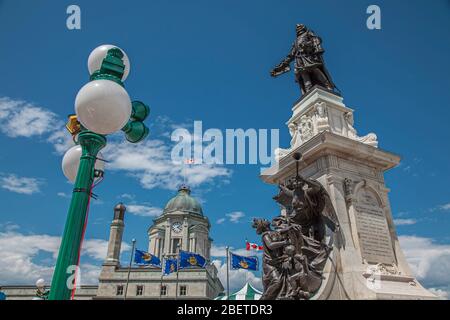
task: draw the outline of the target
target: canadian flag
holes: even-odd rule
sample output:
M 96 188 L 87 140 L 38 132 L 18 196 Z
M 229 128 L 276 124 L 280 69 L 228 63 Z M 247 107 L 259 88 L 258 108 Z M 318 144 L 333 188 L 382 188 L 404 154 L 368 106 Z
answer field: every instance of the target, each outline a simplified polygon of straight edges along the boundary
M 255 243 L 253 243 L 246 241 L 246 250 L 256 250 L 258 251 L 263 250 L 263 246 L 261 246 Z

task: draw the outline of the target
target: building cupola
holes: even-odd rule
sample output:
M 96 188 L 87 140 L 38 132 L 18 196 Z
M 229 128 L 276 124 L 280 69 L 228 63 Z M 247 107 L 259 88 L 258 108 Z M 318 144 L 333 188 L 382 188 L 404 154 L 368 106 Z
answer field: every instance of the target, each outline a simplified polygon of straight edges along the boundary
M 183 184 L 179 189 L 177 195 L 168 201 L 163 211 L 163 215 L 168 214 L 174 212 L 181 212 L 195 214 L 202 216 L 203 212 L 202 208 L 200 204 L 196 199 L 191 196 L 191 190 L 188 186 Z

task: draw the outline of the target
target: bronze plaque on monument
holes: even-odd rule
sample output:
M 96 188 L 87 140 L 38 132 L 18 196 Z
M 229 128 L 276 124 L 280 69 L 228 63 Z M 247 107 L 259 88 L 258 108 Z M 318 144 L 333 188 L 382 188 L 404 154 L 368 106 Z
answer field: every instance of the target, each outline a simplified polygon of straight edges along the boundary
M 393 250 L 391 237 L 384 212 L 375 194 L 366 188 L 362 188 L 358 193 L 357 197 L 357 201 L 355 205 L 356 217 L 361 254 L 363 259 L 370 263 L 382 263 L 390 265 L 396 263 L 394 252 Z

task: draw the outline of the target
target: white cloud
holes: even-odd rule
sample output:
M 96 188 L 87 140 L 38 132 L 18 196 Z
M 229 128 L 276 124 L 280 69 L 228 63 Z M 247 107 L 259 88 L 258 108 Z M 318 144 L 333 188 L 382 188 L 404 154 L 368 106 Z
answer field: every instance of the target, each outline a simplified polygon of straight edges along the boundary
M 450 244 L 439 244 L 428 238 L 413 236 L 399 236 L 399 240 L 404 253 L 413 273 L 424 286 L 433 290 L 443 296 L 450 293 L 450 273 L 447 271 L 450 270 Z
M 135 195 L 126 193 L 122 194 L 117 198 L 122 198 L 126 199 L 133 200 L 135 199 Z
M 14 100 L 7 97 L 0 97 L 0 130 L 9 137 L 30 137 L 36 135 L 40 135 L 52 131 L 58 121 L 56 115 L 52 112 L 46 109 L 21 100 Z
M 394 219 L 394 224 L 398 226 L 407 225 L 413 225 L 417 223 L 417 220 L 415 219 Z
M 450 292 L 439 289 L 433 288 L 429 288 L 428 290 L 437 296 L 443 299 L 449 299 L 449 296 Z
M 81 263 L 79 267 L 79 278 L 77 275 L 76 281 L 77 279 L 77 284 L 84 285 L 94 285 L 98 284 L 98 281 L 101 270 L 101 268 L 100 264 Z
M 203 164 L 187 166 L 179 165 L 174 164 L 170 158 L 171 154 L 170 144 L 166 143 L 161 140 L 148 140 L 139 144 L 131 144 L 127 142 L 115 143 L 109 143 L 103 153 L 110 162 L 107 169 L 124 171 L 137 178 L 140 182 L 141 186 L 147 189 L 160 188 L 172 190 L 176 190 L 182 181 L 186 180 L 186 183 L 192 187 L 196 187 L 202 184 L 212 183 L 214 179 L 219 178 L 226 183 L 232 171 L 222 166 L 216 166 Z
M 229 270 L 229 276 L 230 294 L 231 294 L 242 288 L 246 284 L 244 283 L 248 282 L 253 285 L 256 289 L 262 290 L 262 283 L 260 275 L 257 276 L 252 272 L 242 269 L 238 269 L 236 270 Z M 226 293 L 227 278 L 226 273 L 227 275 L 227 270 L 226 264 L 219 260 L 213 260 L 212 262 L 218 270 L 218 276 L 222 283 Z
M 55 149 L 56 153 L 60 155 L 64 154 L 68 149 L 75 145 L 74 141 L 73 141 L 72 137 L 65 128 L 59 128 L 61 129 L 55 131 L 51 133 L 47 139 L 47 142 L 51 143 Z
M 0 230 L 2 230 L 6 232 L 11 232 L 20 229 L 20 226 L 12 222 L 9 221 L 5 223 L 0 223 Z
M 63 192 L 59 192 L 58 191 L 57 196 L 64 198 L 70 198 L 70 195 L 67 194 Z
M 232 223 L 239 223 L 240 221 L 245 215 L 244 213 L 240 211 L 235 211 L 237 212 L 233 212 L 226 214 L 226 215 Z
M 410 214 L 409 213 L 408 211 L 402 211 L 400 212 L 399 212 L 395 215 L 398 217 L 404 217 Z
M 217 246 L 213 244 L 211 248 L 211 252 L 210 253 L 212 257 L 226 257 L 226 247 L 224 246 Z
M 61 239 L 60 237 L 43 234 L 39 235 L 33 234 L 25 234 L 18 232 L 16 227 L 12 230 L 4 227 L 0 234 L 0 284 L 34 284 L 38 278 L 44 278 L 47 283 L 50 283 Z M 82 256 L 88 257 L 95 260 L 101 261 L 106 258 L 107 248 L 107 241 L 100 239 L 88 239 L 83 242 Z M 81 263 L 80 267 L 81 271 L 81 284 L 88 284 L 97 283 L 100 270 L 100 266 L 88 263 Z M 129 244 L 122 243 L 122 251 L 130 250 Z M 43 254 L 50 254 L 50 257 L 43 259 L 38 257 Z
M 427 210 L 430 212 L 445 211 L 450 211 L 450 203 L 446 203 L 448 204 L 438 205 L 433 207 Z
M 45 141 L 53 145 L 57 154 L 63 154 L 74 144 L 72 137 L 66 130 L 63 121 L 54 113 L 47 109 L 22 100 L 15 100 L 8 97 L 0 97 L 0 131 L 6 135 L 13 138 L 20 137 L 30 138 L 36 136 L 45 137 Z
M 107 254 L 108 242 L 108 241 L 101 239 L 88 239 L 87 241 L 83 242 L 83 253 L 81 254 L 84 254 L 92 258 L 100 261 L 104 260 Z M 121 250 L 123 251 L 127 251 L 131 249 L 130 245 L 126 243 L 123 242 L 121 245 Z
M 154 207 L 150 206 L 133 204 L 128 204 L 130 205 L 126 205 L 127 211 L 128 212 L 134 215 L 148 217 L 154 217 L 158 216 L 162 213 L 162 209 L 158 207 Z
M 11 174 L 4 176 L 0 176 L 0 182 L 2 188 L 16 193 L 29 195 L 40 192 L 40 188 L 39 188 L 42 183 L 42 181 L 38 179 L 34 178 L 24 177 L 19 177 L 13 174 Z
M 39 252 L 46 252 L 51 254 L 54 260 L 56 257 L 60 238 L 47 235 L 25 235 L 15 232 L 7 231 L 0 233 L 0 279 L 2 283 L 17 284 L 33 283 L 39 278 L 44 278 L 48 282 L 51 277 L 52 271 L 52 267 L 48 265 L 40 264 L 34 261 Z
M 216 224 L 222 224 L 226 221 L 228 220 L 229 221 L 232 223 L 239 223 L 244 216 L 245 218 L 245 213 L 244 213 L 240 211 L 237 211 L 233 212 L 225 214 L 225 217 L 220 218 L 216 220 Z

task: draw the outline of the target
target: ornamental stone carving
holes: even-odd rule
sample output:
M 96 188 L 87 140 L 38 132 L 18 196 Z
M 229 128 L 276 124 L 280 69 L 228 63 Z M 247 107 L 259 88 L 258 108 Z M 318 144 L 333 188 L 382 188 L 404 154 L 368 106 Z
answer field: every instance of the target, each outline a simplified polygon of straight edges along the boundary
M 350 202 L 352 198 L 353 192 L 353 181 L 349 178 L 345 178 L 343 183 L 344 185 L 344 190 L 346 202 Z
M 310 116 L 306 115 L 303 115 L 300 119 L 300 126 L 301 138 L 303 142 L 304 142 L 308 140 L 313 137 L 314 133 L 313 122 Z
M 329 130 L 329 123 L 327 107 L 325 103 L 326 102 L 319 102 L 315 104 L 314 109 L 314 123 L 315 131 L 320 132 L 327 130 Z
M 297 123 L 293 122 L 288 125 L 290 136 L 291 134 L 291 140 L 290 144 L 291 148 L 295 148 L 302 144 L 301 137 Z
M 351 112 L 346 112 L 345 114 L 344 112 L 344 117 L 347 127 L 347 134 L 348 138 L 367 144 L 376 147 L 378 147 L 378 143 L 376 134 L 374 133 L 369 133 L 369 134 L 365 136 L 359 137 L 355 128 L 353 127 L 354 123 L 353 113 Z
M 398 275 L 399 273 L 397 266 L 394 264 L 389 264 L 377 263 L 379 264 L 375 264 L 369 265 L 367 268 L 367 272 L 365 273 L 372 275 Z
M 378 143 L 376 134 L 370 133 L 364 136 L 358 136 L 357 132 L 354 126 L 353 110 L 345 106 L 342 102 L 342 97 L 326 92 L 319 88 L 314 90 L 306 97 L 298 102 L 293 108 L 293 114 L 288 123 L 289 132 L 291 136 L 290 147 L 286 149 L 275 149 L 275 156 L 277 161 L 320 133 L 326 131 L 378 148 Z

